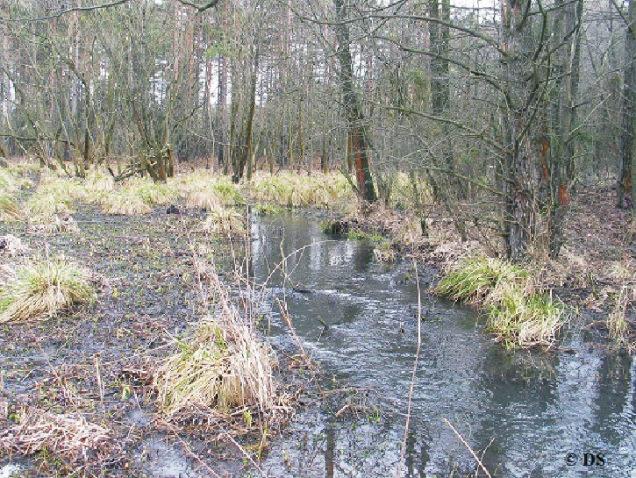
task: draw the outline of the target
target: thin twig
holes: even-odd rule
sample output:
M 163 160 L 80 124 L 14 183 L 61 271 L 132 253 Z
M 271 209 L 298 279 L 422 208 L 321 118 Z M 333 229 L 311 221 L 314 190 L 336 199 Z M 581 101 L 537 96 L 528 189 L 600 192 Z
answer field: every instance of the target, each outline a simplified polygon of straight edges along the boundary
M 401 458 L 396 469 L 396 477 L 399 477 L 400 473 L 400 469 L 405 460 L 408 435 L 410 423 L 413 396 L 417 370 L 420 356 L 421 344 L 421 293 L 417 263 L 415 257 L 413 261 L 415 272 L 418 304 L 417 309 L 417 343 L 412 373 L 411 381 L 409 389 L 407 410 L 405 427 L 403 440 L 401 448 Z
M 225 432 L 226 437 L 233 443 L 250 462 L 262 476 L 266 476 L 262 470 L 245 449 L 237 442 L 234 439 L 229 433 Z
M 476 461 L 479 466 L 484 472 L 488 478 L 493 478 L 477 455 L 457 430 L 450 422 L 448 419 L 444 418 L 445 423 L 448 425 L 458 438 L 462 444 L 466 447 Z

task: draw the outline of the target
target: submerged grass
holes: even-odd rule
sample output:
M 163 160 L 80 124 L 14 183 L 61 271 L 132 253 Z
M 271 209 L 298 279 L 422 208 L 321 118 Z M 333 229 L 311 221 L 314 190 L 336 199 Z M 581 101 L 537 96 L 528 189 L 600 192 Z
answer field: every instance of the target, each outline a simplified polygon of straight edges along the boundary
M 19 269 L 14 277 L 10 278 L 0 291 L 0 323 L 42 320 L 53 317 L 59 312 L 77 303 L 90 302 L 94 296 L 94 290 L 89 281 L 89 276 L 87 272 L 63 258 L 56 258 L 36 261 Z
M 435 289 L 436 293 L 454 300 L 484 306 L 487 310 L 488 330 L 497 335 L 507 348 L 522 347 L 529 347 L 538 345 L 549 346 L 554 343 L 556 336 L 564 321 L 564 308 L 561 303 L 544 294 L 533 292 L 528 272 L 516 265 L 498 259 L 481 257 L 466 260 L 460 263 L 442 279 Z

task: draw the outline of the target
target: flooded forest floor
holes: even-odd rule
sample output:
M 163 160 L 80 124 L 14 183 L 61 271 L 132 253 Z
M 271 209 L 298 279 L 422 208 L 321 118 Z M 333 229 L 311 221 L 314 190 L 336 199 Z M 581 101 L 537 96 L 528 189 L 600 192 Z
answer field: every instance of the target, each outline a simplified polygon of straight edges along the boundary
M 207 214 L 198 210 L 160 206 L 145 215 L 110 215 L 91 205 L 79 205 L 73 216 L 80 232 L 33 232 L 23 223 L 1 223 L 0 235 L 13 234 L 29 246 L 30 254 L 68 257 L 90 269 L 97 299 L 46 321 L 0 324 L 0 431 L 22 410 L 32 408 L 56 414 L 72 414 L 108 431 L 108 437 L 88 456 L 69 462 L 43 449 L 30 456 L 0 456 L 0 477 L 81 476 L 191 477 L 208 476 L 389 476 L 404 462 L 404 476 L 475 476 L 476 461 L 446 423 L 454 423 L 495 476 L 570 476 L 563 458 L 566 454 L 603 453 L 611 458 L 598 477 L 636 470 L 636 371 L 630 354 L 608 350 L 603 341 L 603 317 L 611 310 L 621 289 L 634 284 L 635 251 L 629 234 L 629 217 L 611 207 L 610 192 L 597 191 L 574 204 L 567 228 L 568 242 L 561 261 L 545 262 L 539 276 L 565 300 L 579 307 L 578 327 L 568 327 L 556 350 L 512 353 L 502 350 L 483 329 L 476 311 L 437 298 L 427 292 L 444 263 L 472 246 L 457 246 L 440 217 L 436 244 L 427 244 L 418 279 L 423 290 L 422 355 L 412 402 L 411 431 L 402 444 L 417 330 L 418 297 L 414 272 L 410 260 L 387 264 L 378 259 L 373 241 L 335 238 L 321 232 L 323 213 L 278 211 L 268 216 L 252 215 L 248 241 L 202 233 L 198 227 Z M 169 424 L 157 414 L 151 374 L 157 363 L 174 351 L 174 338 L 210 311 L 200 295 L 193 251 L 214 258 L 221 280 L 228 279 L 249 250 L 251 276 L 257 284 L 267 282 L 266 300 L 257 306 L 264 319 L 258 327 L 279 355 L 278 379 L 294 398 L 295 416 L 265 435 L 230 432 L 222 426 L 202 427 L 195 423 Z M 313 358 L 319 372 L 297 361 L 300 352 Z M 285 301 L 294 328 L 291 333 L 278 301 Z M 284 258 L 284 270 L 271 273 Z M 2 265 L 14 260 L 2 255 Z

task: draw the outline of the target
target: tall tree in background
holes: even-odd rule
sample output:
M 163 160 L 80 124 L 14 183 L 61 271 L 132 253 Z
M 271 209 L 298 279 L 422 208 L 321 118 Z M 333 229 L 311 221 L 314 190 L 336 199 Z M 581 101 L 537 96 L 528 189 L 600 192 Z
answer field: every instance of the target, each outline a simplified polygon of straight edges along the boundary
M 636 172 L 634 165 L 634 128 L 636 101 L 636 31 L 636 0 L 628 0 L 627 26 L 625 39 L 624 82 L 622 104 L 622 127 L 620 145 L 620 154 L 621 158 L 620 171 L 617 189 L 617 205 L 621 208 L 634 208 L 633 185 L 633 176 Z
M 350 48 L 349 26 L 346 22 L 347 18 L 344 4 L 344 0 L 334 0 L 336 19 L 335 31 L 337 40 L 337 55 L 339 63 L 339 80 L 340 80 L 347 120 L 348 136 L 353 157 L 359 197 L 370 202 L 374 202 L 377 198 L 370 170 L 368 155 L 369 145 L 361 103 L 355 87 L 353 73 L 353 63 Z

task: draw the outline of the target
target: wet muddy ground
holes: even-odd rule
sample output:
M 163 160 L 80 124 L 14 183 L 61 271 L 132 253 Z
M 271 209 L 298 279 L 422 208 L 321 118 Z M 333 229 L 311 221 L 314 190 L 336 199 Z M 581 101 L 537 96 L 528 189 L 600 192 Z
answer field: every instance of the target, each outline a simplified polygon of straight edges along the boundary
M 101 463 L 90 470 L 90 474 L 109 476 L 137 476 L 168 477 L 193 476 L 193 459 L 188 457 L 181 442 L 155 422 L 153 399 L 147 393 L 149 362 L 173 352 L 169 340 L 206 313 L 196 284 L 191 246 L 214 257 L 220 271 L 230 268 L 235 245 L 240 250 L 241 244 L 234 245 L 192 232 L 202 218 L 201 214 L 169 215 L 159 210 L 151 215 L 133 217 L 104 215 L 89 210 L 75 217 L 81 232 L 46 235 L 29 235 L 22 226 L 2 227 L 4 233 L 10 232 L 21 238 L 30 248 L 29 255 L 63 255 L 92 271 L 98 294 L 94 304 L 81 306 L 46 322 L 23 324 L 2 324 L 0 340 L 0 366 L 3 381 L 2 396 L 12 409 L 33 406 L 56 413 L 80 412 L 91 422 L 104 425 L 113 430 L 115 447 Z M 42 455 L 29 459 L 3 459 L 2 463 L 20 467 L 19 476 L 53 476 L 69 472 L 61 462 Z M 194 440 L 189 446 L 211 458 L 227 452 Z M 241 461 L 234 453 L 228 463 Z
M 213 256 L 221 273 L 227 273 L 243 246 L 192 233 L 202 214 L 167 215 L 162 211 L 139 217 L 108 216 L 86 209 L 76 216 L 81 234 L 28 235 L 23 228 L 1 228 L 26 240 L 33 254 L 64 254 L 93 271 L 99 292 L 96 302 L 44 323 L 1 326 L 0 365 L 3 377 L 2 397 L 14 408 L 31 405 L 55 412 L 81 412 L 88 420 L 108 426 L 114 432 L 116 449 L 93 472 L 104 476 L 193 477 L 220 476 L 323 477 L 393 477 L 404 453 L 404 477 L 475 476 L 476 461 L 444 420 L 453 424 L 495 477 L 576 476 L 592 473 L 583 463 L 585 453 L 603 453 L 607 460 L 594 467 L 592 477 L 629 476 L 636 468 L 636 371 L 633 357 L 596 347 L 595 338 L 568 328 L 560 351 L 511 353 L 503 351 L 484 330 L 473 310 L 442 301 L 425 292 L 436 272 L 421 268 L 423 353 L 414 386 L 412 420 L 403 453 L 402 445 L 417 326 L 417 295 L 414 272 L 408 261 L 390 267 L 374 261 L 372 244 L 324 236 L 317 219 L 305 213 L 253 219 L 251 230 L 252 273 L 257 284 L 268 279 L 263 310 L 262 329 L 282 357 L 298 354 L 298 341 L 320 368 L 319 375 L 293 372 L 313 381 L 288 426 L 273 436 L 263 461 L 251 465 L 233 445 L 187 428 L 168 428 L 157 420 L 145 373 L 151 361 L 171 352 L 170 339 L 205 314 L 196 284 L 190 246 Z M 46 456 L 0 460 L 0 478 L 18 467 L 18 476 L 53 476 L 66 474 L 63 464 Z M 297 336 L 293 337 L 279 314 L 275 298 L 286 299 Z M 270 273 L 281 260 L 281 250 L 290 255 L 286 263 L 286 275 Z M 570 452 L 576 455 L 572 467 L 565 460 Z

